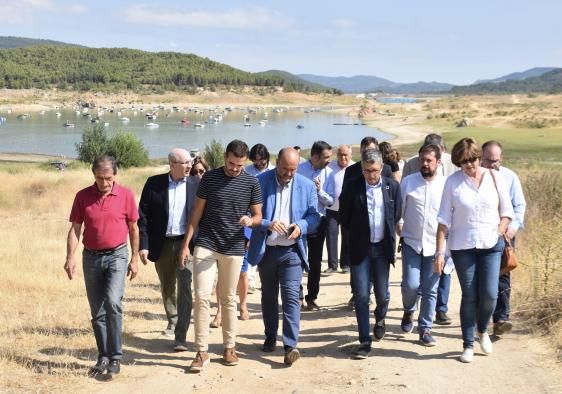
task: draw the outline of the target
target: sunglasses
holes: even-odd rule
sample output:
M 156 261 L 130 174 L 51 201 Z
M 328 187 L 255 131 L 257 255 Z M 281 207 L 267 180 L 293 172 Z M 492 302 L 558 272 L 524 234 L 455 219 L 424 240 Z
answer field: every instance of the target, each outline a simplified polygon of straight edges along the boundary
M 478 157 L 474 157 L 470 158 L 460 161 L 461 166 L 462 165 L 470 163 L 474 163 L 477 159 L 478 161 Z
M 200 170 L 195 170 L 194 172 L 200 175 L 204 174 L 206 171 L 203 169 L 198 169 Z

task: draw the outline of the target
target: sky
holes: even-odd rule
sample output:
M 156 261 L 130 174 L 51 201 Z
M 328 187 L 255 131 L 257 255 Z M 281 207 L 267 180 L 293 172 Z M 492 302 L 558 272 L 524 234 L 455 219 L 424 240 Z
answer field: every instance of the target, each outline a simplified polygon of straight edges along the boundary
M 436 81 L 457 84 L 469 84 L 479 79 L 489 79 L 539 66 L 562 67 L 562 0 L 509 1 L 495 0 L 448 1 L 420 0 L 383 1 L 375 0 L 318 1 L 314 0 L 254 1 L 144 1 L 97 0 L 93 1 L 45 0 L 0 0 L 0 35 L 49 39 L 93 47 L 124 47 L 152 51 L 173 51 L 196 54 L 250 72 L 278 69 L 297 74 L 304 73 L 331 76 L 371 75 L 399 82 Z

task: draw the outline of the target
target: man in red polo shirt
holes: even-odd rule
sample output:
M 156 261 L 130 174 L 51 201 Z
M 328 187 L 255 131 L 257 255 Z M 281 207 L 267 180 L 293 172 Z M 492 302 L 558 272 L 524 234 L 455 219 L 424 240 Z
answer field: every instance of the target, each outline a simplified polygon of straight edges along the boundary
M 76 275 L 76 261 L 74 257 L 84 223 L 83 245 L 83 266 L 85 285 L 92 318 L 92 323 L 98 350 L 98 361 L 89 371 L 89 376 L 95 377 L 106 371 L 110 374 L 119 374 L 122 355 L 122 309 L 121 300 L 123 296 L 126 275 L 130 275 L 131 280 L 137 275 L 138 269 L 139 231 L 137 226 L 138 214 L 133 193 L 115 182 L 115 176 L 117 171 L 115 159 L 107 155 L 103 155 L 94 161 L 92 168 L 95 178 L 95 184 L 78 192 L 75 198 L 70 216 L 71 225 L 67 240 L 67 256 L 64 268 L 71 281 Z M 131 244 L 132 256 L 128 263 L 127 234 Z

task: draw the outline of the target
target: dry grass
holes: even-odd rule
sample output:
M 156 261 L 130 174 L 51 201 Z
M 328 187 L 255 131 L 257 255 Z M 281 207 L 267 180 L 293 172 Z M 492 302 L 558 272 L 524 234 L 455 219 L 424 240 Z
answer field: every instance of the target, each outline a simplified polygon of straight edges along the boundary
M 15 172 L 13 165 L 0 165 L 0 219 L 3 224 L 0 229 L 0 258 L 3 264 L 0 292 L 2 299 L 0 306 L 0 387 L 8 391 L 64 391 L 64 385 L 79 381 L 97 356 L 89 319 L 89 312 L 81 272 L 76 280 L 68 281 L 62 268 L 66 252 L 65 239 L 69 226 L 68 219 L 69 211 L 75 192 L 93 182 L 92 174 L 86 169 L 61 173 L 40 168 L 36 165 L 23 165 Z M 141 276 L 126 288 L 125 334 L 128 327 L 141 324 L 143 320 L 162 316 L 156 276 L 152 267 L 142 267 Z M 120 181 L 133 188 L 138 196 L 147 176 L 162 170 L 157 168 L 127 171 L 120 174 Z
M 559 166 L 538 170 L 523 170 L 519 171 L 528 203 L 526 218 L 526 229 L 517 240 L 517 249 L 522 267 L 513 273 L 513 283 L 515 296 L 513 314 L 520 322 L 526 323 L 527 328 L 537 333 L 548 335 L 552 344 L 558 349 L 560 356 L 562 349 L 562 289 L 560 285 L 562 281 L 562 172 Z

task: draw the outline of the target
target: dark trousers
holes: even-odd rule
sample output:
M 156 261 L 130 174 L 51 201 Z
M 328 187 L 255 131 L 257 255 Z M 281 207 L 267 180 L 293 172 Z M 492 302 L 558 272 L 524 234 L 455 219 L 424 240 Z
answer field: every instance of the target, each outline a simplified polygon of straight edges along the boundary
M 341 227 L 341 248 L 339 258 L 339 264 L 340 268 L 349 267 L 348 244 L 348 237 L 347 230 L 339 225 L 339 212 L 328 209 L 326 211 L 327 228 L 326 235 L 326 240 L 328 256 L 328 266 L 334 269 L 338 269 L 338 243 L 339 231 Z
M 305 297 L 307 301 L 316 301 L 319 292 L 321 271 L 321 267 L 323 248 L 326 235 L 327 221 L 325 216 L 323 216 L 316 232 L 311 234 L 307 234 L 308 258 L 309 266 L 310 268 L 308 274 L 307 289 L 308 293 L 306 297 Z
M 510 272 L 500 275 L 499 279 L 498 292 L 498 296 L 495 310 L 493 316 L 493 322 L 504 321 L 509 320 L 510 316 L 510 299 L 511 287 Z M 515 237 L 511 241 L 512 246 L 515 247 Z
M 185 342 L 191 318 L 193 301 L 191 288 L 192 272 L 188 269 L 179 270 L 177 263 L 179 253 L 181 249 L 182 239 L 172 240 L 166 239 L 163 245 L 161 255 L 155 263 L 155 267 L 160 281 L 161 288 L 161 292 L 168 323 L 175 325 L 175 341 Z
M 128 265 L 128 249 L 124 246 L 109 254 L 96 254 L 84 249 L 83 254 L 83 268 L 86 291 L 91 313 L 91 320 L 98 351 L 98 359 L 113 360 L 122 360 L 122 319 L 123 313 L 122 302 Z
M 298 341 L 300 321 L 300 313 L 299 290 L 302 277 L 302 261 L 297 251 L 297 245 L 292 246 L 266 247 L 264 256 L 258 265 L 258 269 L 262 286 L 261 306 L 266 338 L 272 340 L 277 338 L 279 319 L 279 309 L 278 305 L 279 289 L 281 289 L 281 294 L 283 318 L 283 344 L 293 348 L 297 347 Z
M 439 280 L 437 292 L 436 312 L 443 312 L 447 313 L 448 309 L 448 302 L 450 290 L 451 282 L 451 274 L 442 274 Z

